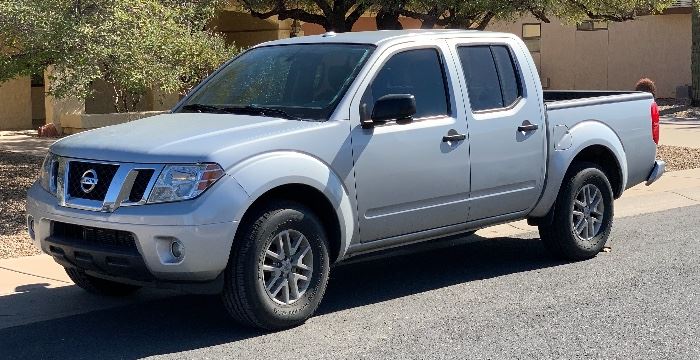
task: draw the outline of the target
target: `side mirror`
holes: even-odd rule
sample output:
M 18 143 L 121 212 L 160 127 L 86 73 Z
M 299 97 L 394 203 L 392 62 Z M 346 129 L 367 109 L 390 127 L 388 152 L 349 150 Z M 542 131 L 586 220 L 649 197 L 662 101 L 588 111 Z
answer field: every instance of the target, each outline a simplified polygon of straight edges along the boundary
M 414 96 L 410 94 L 392 94 L 383 96 L 376 101 L 372 112 L 371 119 L 363 121 L 363 127 L 371 127 L 375 123 L 382 123 L 393 120 L 400 122 L 410 122 L 416 113 L 416 101 Z

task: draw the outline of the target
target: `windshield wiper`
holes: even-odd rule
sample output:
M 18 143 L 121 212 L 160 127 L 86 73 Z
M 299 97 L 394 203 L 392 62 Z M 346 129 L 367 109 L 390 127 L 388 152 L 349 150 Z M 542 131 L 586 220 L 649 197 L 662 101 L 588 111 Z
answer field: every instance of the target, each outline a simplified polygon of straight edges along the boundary
M 181 110 L 189 112 L 206 113 L 219 113 L 226 112 L 225 108 L 209 105 L 200 104 L 194 103 L 196 104 L 189 104 L 182 106 Z
M 293 120 L 302 120 L 301 118 L 293 115 L 283 110 L 279 109 L 259 106 L 255 105 L 237 106 L 219 106 L 200 104 L 192 104 L 184 105 L 181 109 L 186 112 L 209 113 L 239 113 L 272 117 L 281 117 Z
M 234 106 L 222 108 L 228 112 L 243 112 L 255 115 L 267 116 L 276 117 L 282 117 L 287 119 L 296 120 L 301 120 L 301 118 L 297 116 L 291 114 L 283 110 L 275 108 L 265 107 L 254 105 L 249 105 L 245 106 Z

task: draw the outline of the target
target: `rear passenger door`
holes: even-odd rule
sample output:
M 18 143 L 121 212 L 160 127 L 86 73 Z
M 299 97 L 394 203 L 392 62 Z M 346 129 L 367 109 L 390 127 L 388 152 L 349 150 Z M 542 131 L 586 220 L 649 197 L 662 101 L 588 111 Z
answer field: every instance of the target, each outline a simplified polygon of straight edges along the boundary
M 493 42 L 464 43 L 457 40 L 450 43 L 461 68 L 461 82 L 464 101 L 467 105 L 471 171 L 470 220 L 477 220 L 529 210 L 536 202 L 539 197 L 545 175 L 545 164 L 546 128 L 544 121 L 542 105 L 533 76 L 531 59 L 514 40 L 505 39 Z

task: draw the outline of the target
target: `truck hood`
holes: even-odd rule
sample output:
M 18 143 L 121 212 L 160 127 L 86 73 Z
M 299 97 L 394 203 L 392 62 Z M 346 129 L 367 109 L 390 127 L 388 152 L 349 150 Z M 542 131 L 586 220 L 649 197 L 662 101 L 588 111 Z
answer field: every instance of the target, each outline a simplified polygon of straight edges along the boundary
M 69 136 L 55 143 L 50 150 L 54 154 L 68 157 L 93 160 L 140 163 L 183 163 L 216 162 L 226 167 L 233 165 L 232 148 L 242 148 L 246 144 L 268 140 L 272 138 L 297 132 L 305 133 L 324 126 L 323 122 L 299 121 L 267 117 L 227 114 L 180 113 L 160 115 L 123 124 L 101 128 Z M 236 150 L 237 158 L 245 155 Z

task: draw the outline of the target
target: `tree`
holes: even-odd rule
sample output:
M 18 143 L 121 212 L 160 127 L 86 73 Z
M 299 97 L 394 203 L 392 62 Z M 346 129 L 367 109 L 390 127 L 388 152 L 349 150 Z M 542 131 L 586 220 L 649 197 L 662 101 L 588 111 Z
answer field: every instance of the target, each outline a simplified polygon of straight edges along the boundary
M 667 0 L 518 0 L 513 1 L 501 0 L 475 0 L 471 1 L 451 0 L 432 1 L 428 0 L 407 0 L 401 15 L 421 20 L 423 28 L 439 27 L 484 30 L 492 20 L 512 20 L 518 17 L 529 14 L 546 23 L 550 22 L 549 17 L 556 17 L 566 22 L 573 23 L 588 19 L 615 22 L 631 20 L 639 14 L 647 14 L 659 12 L 669 5 L 673 1 Z
M 345 32 L 351 30 L 354 23 L 366 12 L 370 10 L 374 12 L 378 29 L 401 29 L 400 16 L 408 17 L 420 20 L 423 28 L 441 27 L 446 28 L 483 29 L 493 20 L 510 20 L 526 14 L 531 14 L 542 21 L 549 22 L 549 17 L 554 16 L 571 23 L 588 19 L 606 21 L 624 21 L 633 19 L 636 15 L 658 12 L 670 4 L 673 0 L 477 0 L 278 0 L 236 0 L 254 16 L 265 19 L 277 15 L 281 20 L 292 19 L 320 25 L 327 31 Z
M 0 0 L 0 82 L 16 77 L 41 73 L 50 66 L 52 69 L 48 94 L 57 98 L 76 97 L 84 99 L 92 94 L 92 85 L 98 81 L 104 81 L 114 89 L 114 105 L 117 112 L 131 111 L 148 90 L 157 89 L 167 93 L 184 93 L 235 53 L 235 49 L 226 45 L 221 36 L 205 30 L 206 24 L 214 14 L 220 0 Z
M 262 19 L 266 19 L 275 16 L 280 20 L 294 19 L 305 22 L 317 24 L 321 26 L 327 31 L 344 32 L 351 31 L 355 22 L 375 4 L 375 0 L 301 0 L 297 1 L 285 0 L 238 0 L 240 5 L 254 16 Z

